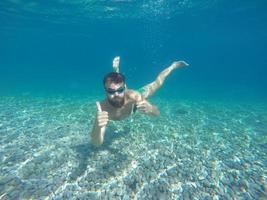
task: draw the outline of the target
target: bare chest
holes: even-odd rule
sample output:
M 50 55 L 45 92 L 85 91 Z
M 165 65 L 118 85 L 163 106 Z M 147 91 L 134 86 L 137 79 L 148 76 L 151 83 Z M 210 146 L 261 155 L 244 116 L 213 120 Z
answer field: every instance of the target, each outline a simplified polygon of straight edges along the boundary
M 109 119 L 114 120 L 119 120 L 129 117 L 132 113 L 133 108 L 134 104 L 129 102 L 130 103 L 125 104 L 123 107 L 115 109 L 108 109 L 107 111 L 109 114 Z

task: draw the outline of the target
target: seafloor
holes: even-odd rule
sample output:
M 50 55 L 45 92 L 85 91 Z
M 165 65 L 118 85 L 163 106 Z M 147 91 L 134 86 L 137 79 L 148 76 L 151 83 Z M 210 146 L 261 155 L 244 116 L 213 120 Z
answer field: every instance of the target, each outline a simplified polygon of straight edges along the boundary
M 20 96 L 1 96 L 0 102 L 0 199 L 131 199 L 262 199 L 267 198 L 267 105 L 259 103 L 218 102 L 212 101 L 169 100 L 158 98 L 152 100 L 161 109 L 161 116 L 152 118 L 138 113 L 126 120 L 110 124 L 107 130 L 105 144 L 100 148 L 95 148 L 90 144 L 89 135 L 96 109 L 95 102 L 98 97 L 82 96 L 70 97 L 66 96 L 34 97 L 28 95 Z

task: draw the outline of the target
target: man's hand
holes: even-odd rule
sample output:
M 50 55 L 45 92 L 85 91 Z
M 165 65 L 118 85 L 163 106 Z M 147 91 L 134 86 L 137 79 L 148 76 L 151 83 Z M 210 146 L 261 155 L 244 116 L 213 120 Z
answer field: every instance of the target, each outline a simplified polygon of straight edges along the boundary
M 152 112 L 153 108 L 153 106 L 146 101 L 144 100 L 140 100 L 142 101 L 137 102 L 137 108 L 140 112 L 145 113 L 147 114 Z
M 108 112 L 104 111 L 102 111 L 101 107 L 99 102 L 96 102 L 97 108 L 98 109 L 96 118 L 98 127 L 101 128 L 106 126 L 108 122 Z
M 175 68 L 177 68 L 189 66 L 189 64 L 184 61 L 176 61 L 172 63 L 172 66 Z
M 106 127 L 108 120 L 108 113 L 106 111 L 102 111 L 101 106 L 99 102 L 96 102 L 97 110 L 98 110 L 96 115 L 96 119 L 91 134 L 92 143 L 97 146 L 99 146 L 103 143 L 104 139 L 104 136 Z

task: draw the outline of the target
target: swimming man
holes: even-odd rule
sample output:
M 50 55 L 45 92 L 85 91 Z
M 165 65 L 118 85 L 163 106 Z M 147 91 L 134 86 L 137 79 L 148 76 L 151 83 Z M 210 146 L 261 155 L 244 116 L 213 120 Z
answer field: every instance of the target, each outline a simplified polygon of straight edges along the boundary
M 157 107 L 151 104 L 147 99 L 150 96 L 161 87 L 164 82 L 165 78 L 175 69 L 187 66 L 189 65 L 183 61 L 178 61 L 174 62 L 157 76 L 156 80 L 140 89 L 136 90 L 128 89 L 125 82 L 125 78 L 123 74 L 119 73 L 119 57 L 116 57 L 113 61 L 113 71 L 105 76 L 103 82 L 106 98 L 100 102 L 96 102 L 97 108 L 98 109 L 92 131 L 91 132 L 91 138 L 93 145 L 99 146 L 104 142 L 105 129 L 109 120 L 120 120 L 124 119 L 128 117 L 137 110 L 142 113 L 153 116 L 158 116 L 160 113 Z

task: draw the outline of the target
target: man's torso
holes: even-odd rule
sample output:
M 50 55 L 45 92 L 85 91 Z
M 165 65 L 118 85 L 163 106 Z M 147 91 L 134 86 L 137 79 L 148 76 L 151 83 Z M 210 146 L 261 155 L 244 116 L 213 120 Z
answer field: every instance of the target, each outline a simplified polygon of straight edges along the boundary
M 102 101 L 101 103 L 101 107 L 103 111 L 107 111 L 109 116 L 109 119 L 112 120 L 121 120 L 130 116 L 133 112 L 135 106 L 137 102 L 141 100 L 141 94 L 133 90 L 127 90 L 125 96 L 125 102 L 123 106 L 119 108 L 114 107 L 109 104 L 107 100 Z

